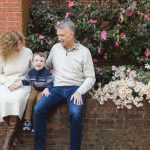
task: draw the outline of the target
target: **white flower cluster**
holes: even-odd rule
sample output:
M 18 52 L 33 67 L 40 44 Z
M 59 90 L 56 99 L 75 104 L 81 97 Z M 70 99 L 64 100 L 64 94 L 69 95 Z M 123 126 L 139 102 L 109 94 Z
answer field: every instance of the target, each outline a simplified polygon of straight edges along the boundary
M 149 70 L 150 70 L 150 64 L 146 63 L 148 64 L 145 64 L 145 68 Z
M 114 71 L 114 76 L 112 77 L 113 81 L 111 81 L 107 84 L 104 85 L 104 87 L 101 87 L 101 84 L 99 84 L 99 88 L 97 90 L 93 90 L 92 95 L 94 99 L 98 100 L 100 104 L 104 104 L 105 101 L 111 100 L 114 102 L 118 109 L 126 107 L 126 108 L 131 109 L 134 104 L 136 107 L 140 107 L 143 106 L 143 103 L 142 103 L 144 99 L 149 101 L 150 104 L 150 85 L 145 85 L 144 83 L 140 82 L 135 79 L 137 75 L 135 70 L 127 69 L 123 66 L 118 67 L 112 66 L 112 70 Z

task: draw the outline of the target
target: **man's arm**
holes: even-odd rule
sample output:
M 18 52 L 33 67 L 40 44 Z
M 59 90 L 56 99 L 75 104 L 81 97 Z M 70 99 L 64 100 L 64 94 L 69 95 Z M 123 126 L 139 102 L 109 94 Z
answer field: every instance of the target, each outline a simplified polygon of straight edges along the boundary
M 84 77 L 85 79 L 83 83 L 77 90 L 82 96 L 84 94 L 92 88 L 96 80 L 95 75 L 94 67 L 90 51 L 87 51 L 87 52 L 84 59 L 83 69 Z
M 83 105 L 82 95 L 84 94 L 92 88 L 96 80 L 95 78 L 95 74 L 94 67 L 92 59 L 90 52 L 91 51 L 87 51 L 87 52 L 84 58 L 84 62 L 83 67 L 84 77 L 85 79 L 83 83 L 71 97 L 71 100 L 74 100 L 74 104 L 81 105 Z

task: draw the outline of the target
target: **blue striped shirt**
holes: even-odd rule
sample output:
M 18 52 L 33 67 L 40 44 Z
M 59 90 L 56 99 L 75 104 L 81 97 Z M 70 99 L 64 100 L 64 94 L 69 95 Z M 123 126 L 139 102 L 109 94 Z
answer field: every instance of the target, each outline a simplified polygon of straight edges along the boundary
M 27 86 L 29 85 L 33 85 L 34 88 L 39 91 L 43 91 L 46 87 L 47 88 L 51 89 L 53 85 L 53 82 L 52 75 L 47 68 L 43 67 L 42 69 L 38 71 L 34 68 L 30 70 L 29 71 L 27 74 L 25 79 L 23 80 L 22 81 L 23 85 Z

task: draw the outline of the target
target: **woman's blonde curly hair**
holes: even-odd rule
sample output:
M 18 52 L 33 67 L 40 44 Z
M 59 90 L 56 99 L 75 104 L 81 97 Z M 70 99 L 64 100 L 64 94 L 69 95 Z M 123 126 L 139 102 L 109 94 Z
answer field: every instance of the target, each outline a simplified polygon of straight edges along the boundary
M 10 55 L 14 53 L 15 51 L 15 49 L 19 40 L 21 41 L 24 46 L 24 38 L 21 34 L 16 31 L 8 31 L 6 32 L 5 33 L 1 35 L 0 40 L 0 54 L 3 60 L 6 61 Z

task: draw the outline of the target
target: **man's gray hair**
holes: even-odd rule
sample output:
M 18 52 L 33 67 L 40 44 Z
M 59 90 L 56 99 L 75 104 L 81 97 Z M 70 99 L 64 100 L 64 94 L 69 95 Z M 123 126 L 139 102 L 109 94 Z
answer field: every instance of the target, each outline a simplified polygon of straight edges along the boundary
M 71 32 L 75 32 L 75 24 L 70 20 L 63 20 L 65 21 L 58 22 L 56 26 L 54 27 L 57 29 L 61 29 L 68 28 Z

